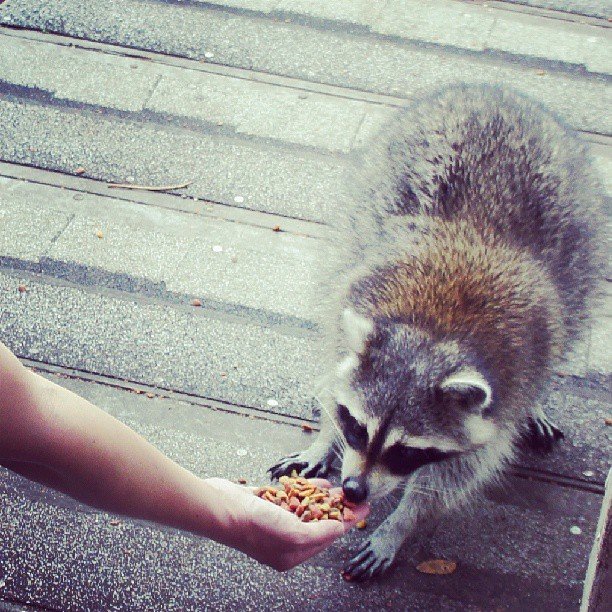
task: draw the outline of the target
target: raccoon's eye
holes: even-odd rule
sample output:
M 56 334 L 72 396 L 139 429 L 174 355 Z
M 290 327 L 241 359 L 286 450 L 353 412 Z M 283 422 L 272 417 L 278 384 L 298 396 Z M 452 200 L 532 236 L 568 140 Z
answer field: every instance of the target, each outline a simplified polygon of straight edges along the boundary
M 366 446 L 367 446 L 368 436 L 366 427 L 359 423 L 350 413 L 346 405 L 338 404 L 338 415 L 342 430 L 348 444 L 356 450 L 365 450 Z
M 381 461 L 392 474 L 400 476 L 409 474 L 426 464 L 443 460 L 450 457 L 453 453 L 447 453 L 434 448 L 418 449 L 420 448 L 410 448 L 400 444 L 394 444 L 382 454 Z

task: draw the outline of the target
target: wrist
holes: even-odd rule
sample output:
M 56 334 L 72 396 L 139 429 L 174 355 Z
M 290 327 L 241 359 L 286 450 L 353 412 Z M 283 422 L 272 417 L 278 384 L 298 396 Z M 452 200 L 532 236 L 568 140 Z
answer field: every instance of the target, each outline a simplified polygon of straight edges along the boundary
M 220 543 L 236 548 L 242 549 L 248 534 L 248 527 L 246 523 L 247 512 L 244 507 L 245 498 L 241 495 L 236 496 L 227 488 L 229 482 L 218 478 L 209 478 L 201 480 L 205 499 L 204 503 L 209 515 L 203 535 Z

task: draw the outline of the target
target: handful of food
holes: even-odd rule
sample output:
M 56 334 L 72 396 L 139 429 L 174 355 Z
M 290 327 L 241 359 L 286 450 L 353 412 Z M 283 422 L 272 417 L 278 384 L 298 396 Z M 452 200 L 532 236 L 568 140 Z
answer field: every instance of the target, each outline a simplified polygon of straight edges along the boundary
M 335 491 L 331 493 L 329 489 L 322 488 L 293 472 L 292 476 L 283 476 L 279 479 L 280 487 L 264 486 L 254 491 L 257 496 L 273 503 L 293 513 L 303 522 L 314 522 L 324 520 L 351 521 L 355 519 L 355 515 L 344 499 L 342 491 Z

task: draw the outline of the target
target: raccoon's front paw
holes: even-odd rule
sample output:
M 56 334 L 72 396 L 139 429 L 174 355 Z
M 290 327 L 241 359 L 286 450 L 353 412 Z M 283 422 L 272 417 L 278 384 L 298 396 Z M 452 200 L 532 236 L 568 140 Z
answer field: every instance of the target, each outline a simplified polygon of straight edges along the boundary
M 391 566 L 397 553 L 398 548 L 387 538 L 383 536 L 377 536 L 376 531 L 369 540 L 365 542 L 359 551 L 349 562 L 345 567 L 343 573 L 344 578 L 349 581 L 363 581 L 371 579 L 386 572 Z
M 295 470 L 297 473 L 305 478 L 326 478 L 332 469 L 333 460 L 328 454 L 322 457 L 315 455 L 308 449 L 305 451 L 287 456 L 271 467 L 267 470 L 274 481 L 284 475 L 289 475 Z
M 565 437 L 562 431 L 553 423 L 544 416 L 530 418 L 528 422 L 528 429 L 524 437 L 525 443 L 531 448 L 540 452 L 550 452 L 556 443 Z

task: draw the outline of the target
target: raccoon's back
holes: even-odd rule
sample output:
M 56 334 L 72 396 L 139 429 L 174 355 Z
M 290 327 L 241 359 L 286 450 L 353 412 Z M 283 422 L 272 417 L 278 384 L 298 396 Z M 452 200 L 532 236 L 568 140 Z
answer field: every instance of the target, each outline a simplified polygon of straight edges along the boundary
M 464 220 L 496 234 L 500 241 L 528 251 L 546 267 L 557 285 L 565 306 L 579 316 L 597 277 L 595 230 L 602 196 L 583 144 L 556 118 L 535 102 L 513 91 L 495 87 L 462 85 L 441 90 L 419 100 L 401 112 L 381 132 L 356 165 L 356 176 L 352 179 L 354 205 L 351 216 L 357 250 L 380 250 L 385 237 L 385 226 L 403 216 L 423 215 L 451 220 Z

